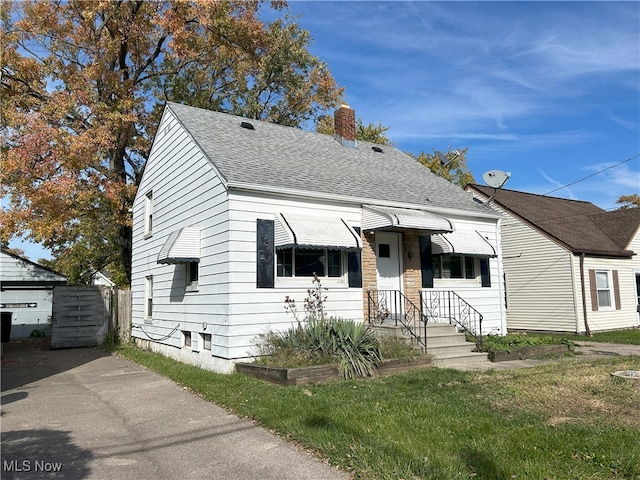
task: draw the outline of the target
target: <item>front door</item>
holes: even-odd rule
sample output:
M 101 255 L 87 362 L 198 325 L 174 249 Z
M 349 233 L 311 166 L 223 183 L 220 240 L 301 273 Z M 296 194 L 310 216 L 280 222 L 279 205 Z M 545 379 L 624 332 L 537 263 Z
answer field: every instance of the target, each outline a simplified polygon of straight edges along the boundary
M 402 291 L 402 279 L 401 274 L 402 270 L 400 250 L 401 242 L 400 243 L 401 234 L 397 233 L 381 232 L 376 232 L 376 249 L 377 285 L 378 290 L 393 290 Z

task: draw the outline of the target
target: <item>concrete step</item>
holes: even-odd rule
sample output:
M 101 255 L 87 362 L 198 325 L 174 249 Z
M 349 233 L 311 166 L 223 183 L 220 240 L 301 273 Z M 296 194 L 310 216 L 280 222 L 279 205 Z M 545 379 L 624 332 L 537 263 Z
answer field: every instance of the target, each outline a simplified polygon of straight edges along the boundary
M 427 325 L 427 351 L 433 358 L 433 365 L 439 367 L 445 368 L 450 367 L 454 368 L 458 366 L 465 365 L 473 366 L 478 368 L 485 364 L 491 364 L 486 353 L 472 351 L 476 348 L 475 343 L 467 341 L 464 333 L 458 332 L 456 326 L 445 323 L 439 324 L 433 323 Z M 411 341 L 411 337 L 406 333 L 402 327 L 395 325 L 395 322 L 389 322 L 381 325 L 377 325 L 373 327 L 377 335 L 384 336 L 396 336 Z
M 428 333 L 432 332 L 435 334 L 439 332 L 445 333 L 458 333 L 456 325 L 447 323 L 436 323 L 430 322 L 427 325 L 427 329 Z
M 427 346 L 427 352 L 435 357 L 443 356 L 447 356 L 464 355 L 468 353 L 478 353 L 472 351 L 476 348 L 475 344 L 468 342 L 463 343 L 465 344 L 443 345 L 437 346 L 433 346 L 428 343 Z
M 457 345 L 461 344 L 468 343 L 464 334 L 447 331 L 433 331 L 429 329 L 427 331 L 427 346 L 452 345 Z
M 427 347 L 448 346 L 456 346 L 468 344 L 465 335 L 456 331 L 454 326 L 446 324 L 427 326 Z M 376 325 L 372 327 L 375 333 L 380 336 L 390 336 L 408 339 L 412 338 L 405 327 L 386 324 Z M 418 336 L 423 337 L 425 330 L 419 329 Z

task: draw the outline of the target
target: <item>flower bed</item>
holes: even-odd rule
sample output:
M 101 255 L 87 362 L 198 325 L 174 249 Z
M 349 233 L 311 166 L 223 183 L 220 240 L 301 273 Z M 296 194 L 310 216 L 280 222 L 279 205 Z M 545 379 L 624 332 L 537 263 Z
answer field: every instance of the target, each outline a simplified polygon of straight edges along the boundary
M 251 363 L 239 362 L 236 365 L 236 371 L 248 375 L 282 385 L 297 385 L 315 383 L 320 383 L 333 380 L 337 380 L 341 378 L 338 365 L 323 365 L 304 367 L 288 368 Z M 390 375 L 418 368 L 430 368 L 432 361 L 431 356 L 425 355 L 411 360 L 397 359 L 383 360 L 376 370 L 379 375 Z
M 574 351 L 574 345 L 566 345 L 540 345 L 514 348 L 509 350 L 491 350 L 488 352 L 489 360 L 493 362 L 498 362 L 518 360 L 529 359 L 538 359 L 551 356 L 561 356 Z

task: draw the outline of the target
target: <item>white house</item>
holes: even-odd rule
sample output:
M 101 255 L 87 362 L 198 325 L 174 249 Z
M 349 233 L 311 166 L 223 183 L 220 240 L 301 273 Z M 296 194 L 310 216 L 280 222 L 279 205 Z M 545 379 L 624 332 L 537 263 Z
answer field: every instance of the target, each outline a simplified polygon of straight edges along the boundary
M 301 308 L 315 272 L 326 290 L 329 314 L 360 321 L 450 321 L 441 307 L 457 309 L 456 322 L 476 321 L 464 327 L 480 331 L 497 333 L 505 332 L 498 214 L 395 148 L 355 141 L 355 112 L 344 105 L 335 114 L 336 137 L 170 103 L 163 114 L 133 207 L 134 228 L 132 270 L 133 338 L 166 355 L 216 371 L 230 372 L 236 360 L 251 357 L 257 336 L 270 330 L 290 328 L 294 319 L 284 309 L 285 296 L 291 296 Z
M 588 202 L 556 198 L 504 189 L 495 192 L 492 188 L 471 184 L 466 188 L 484 202 L 493 195 L 492 206 L 506 217 L 501 226 L 502 247 L 507 299 L 507 326 L 509 331 L 520 330 L 582 333 L 631 328 L 639 325 L 640 279 L 640 208 L 628 208 L 608 212 Z
M 55 286 L 68 284 L 66 277 L 48 268 L 12 253 L 4 249 L 0 249 L 0 312 L 12 312 L 11 338 L 29 337 L 34 330 L 46 331 L 52 314 L 53 290 Z

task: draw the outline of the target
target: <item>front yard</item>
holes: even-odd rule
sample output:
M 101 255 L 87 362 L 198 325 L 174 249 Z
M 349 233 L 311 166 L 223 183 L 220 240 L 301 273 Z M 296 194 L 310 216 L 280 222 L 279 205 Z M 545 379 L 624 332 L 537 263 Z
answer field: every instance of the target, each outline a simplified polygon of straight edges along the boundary
M 640 370 L 640 358 L 625 357 L 594 361 L 579 360 L 504 372 L 465 372 L 434 368 L 381 378 L 334 382 L 321 385 L 283 387 L 238 374 L 226 375 L 215 374 L 128 346 L 118 348 L 118 353 L 165 375 L 207 399 L 257 422 L 327 458 L 330 463 L 353 473 L 354 478 L 371 479 L 472 479 L 608 479 L 613 478 L 640 479 L 640 389 L 636 383 L 612 378 L 610 373 L 620 370 Z

